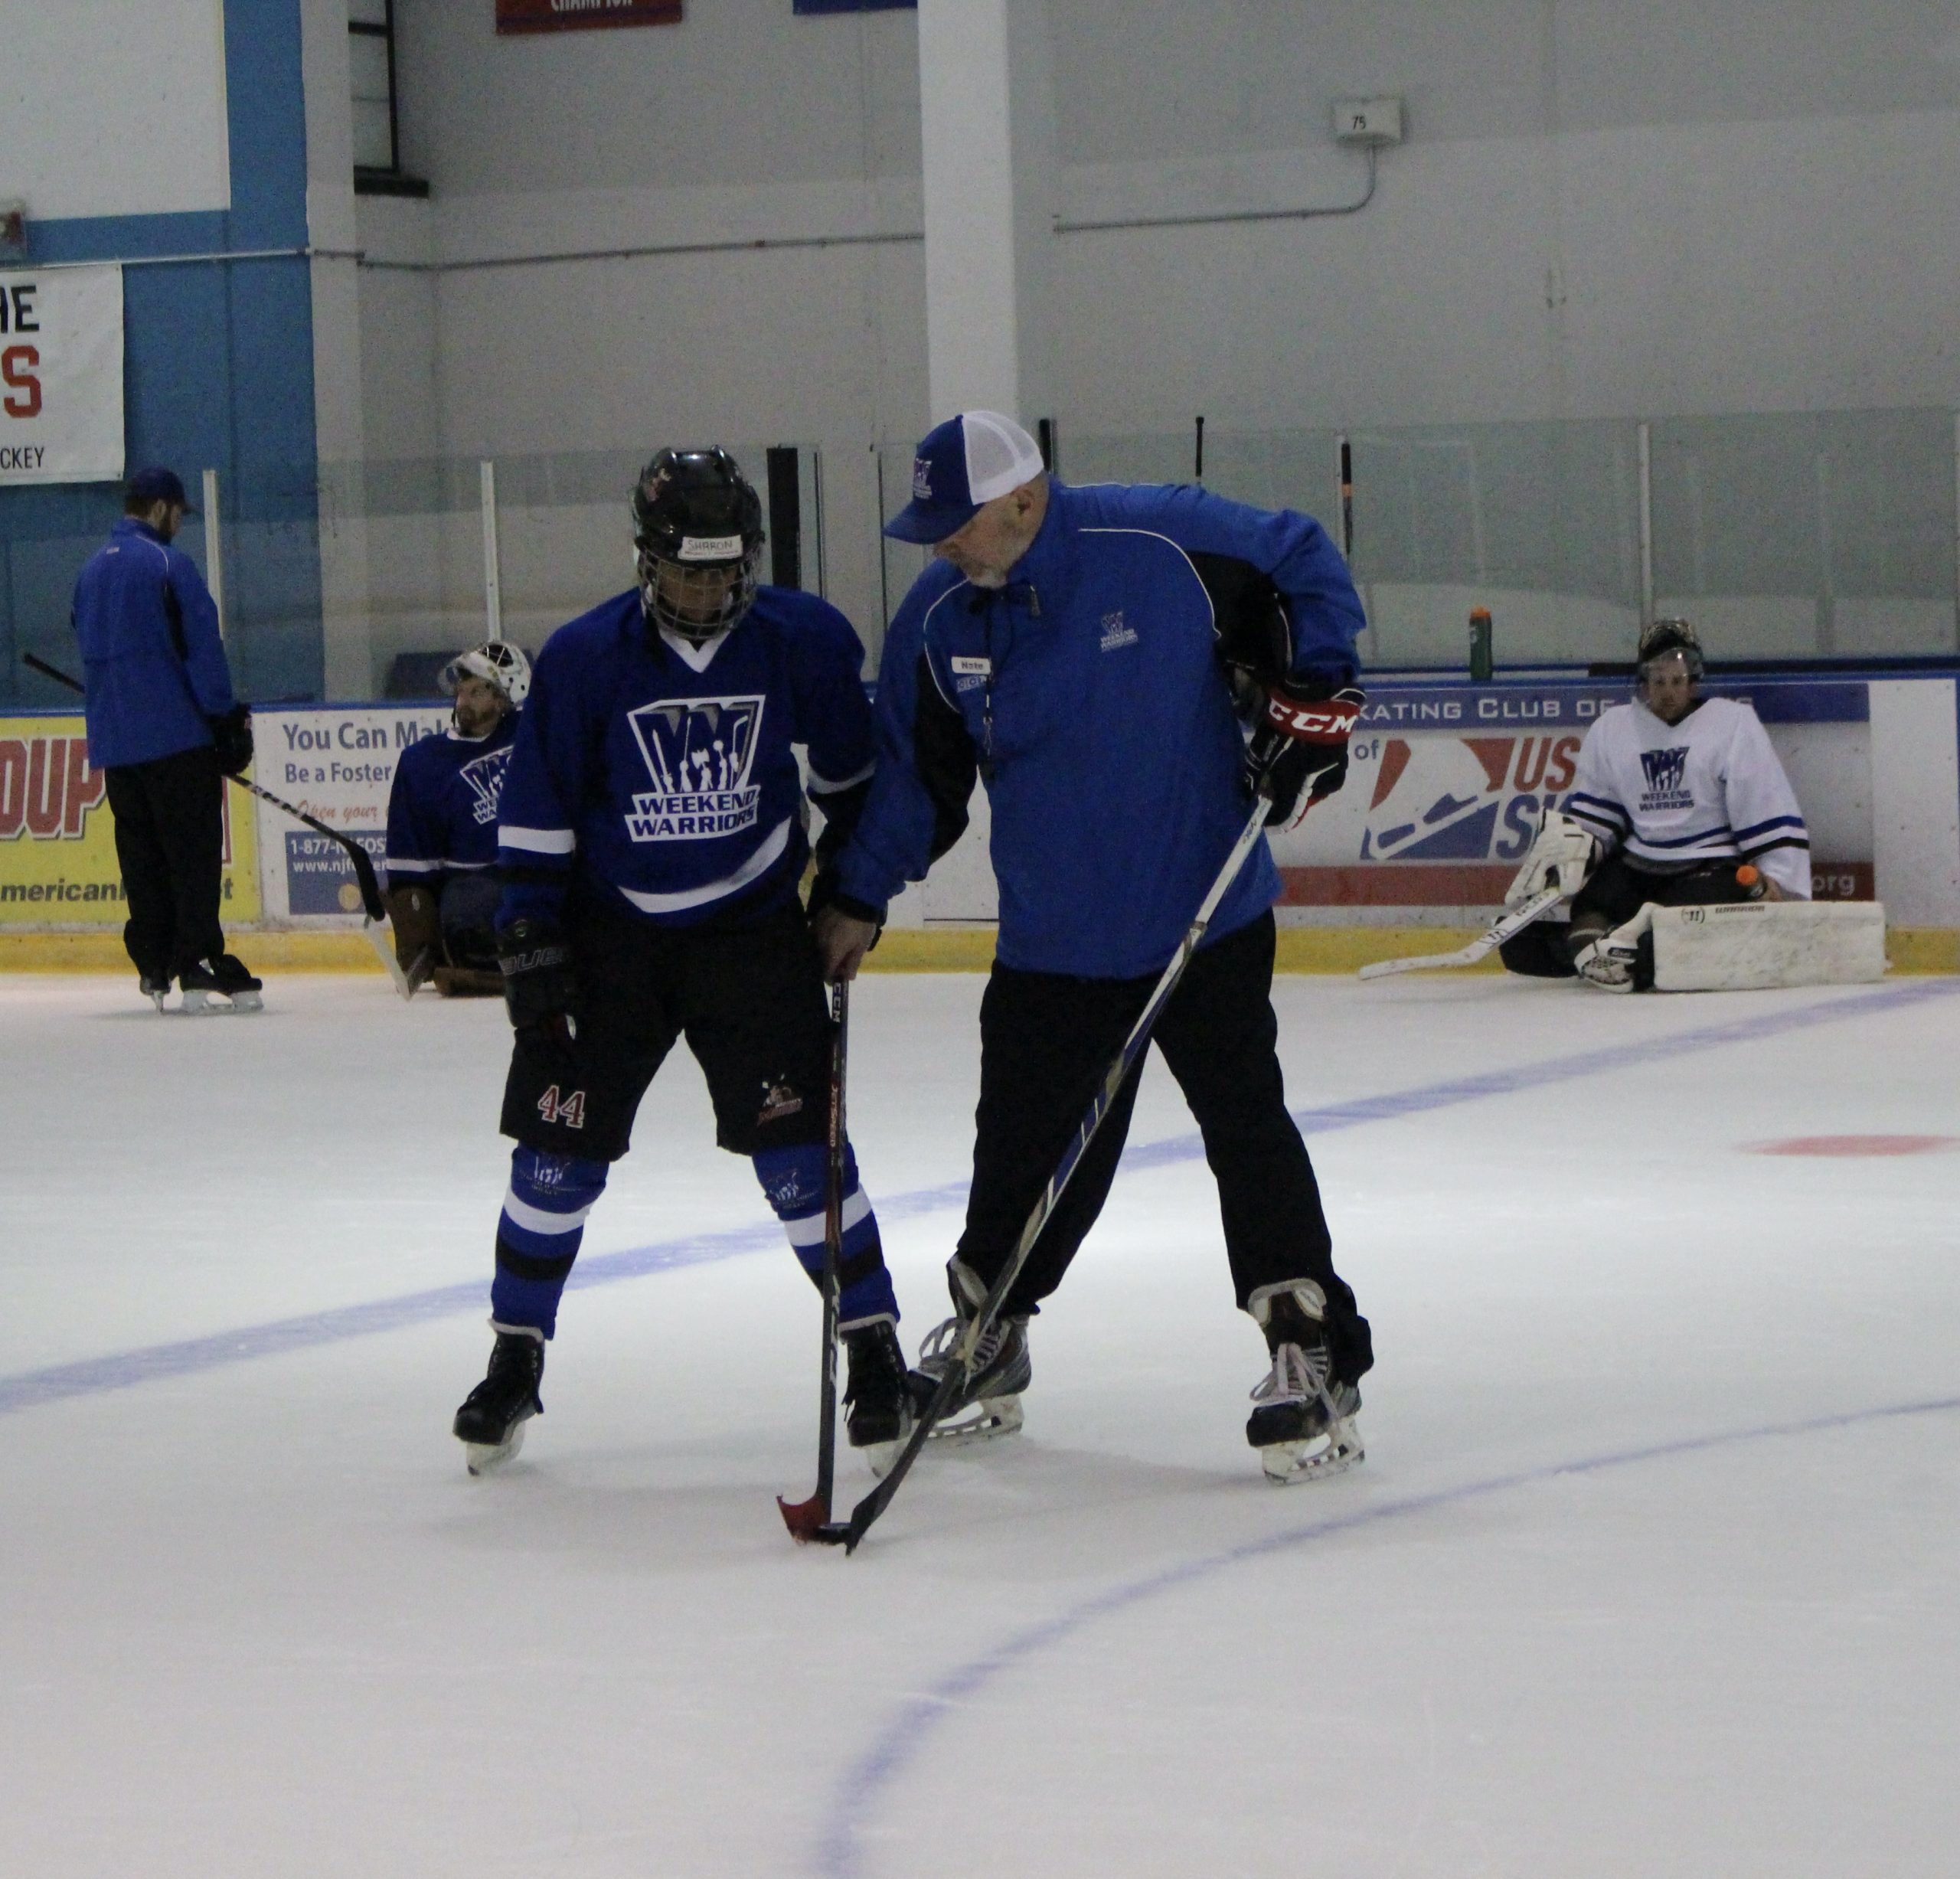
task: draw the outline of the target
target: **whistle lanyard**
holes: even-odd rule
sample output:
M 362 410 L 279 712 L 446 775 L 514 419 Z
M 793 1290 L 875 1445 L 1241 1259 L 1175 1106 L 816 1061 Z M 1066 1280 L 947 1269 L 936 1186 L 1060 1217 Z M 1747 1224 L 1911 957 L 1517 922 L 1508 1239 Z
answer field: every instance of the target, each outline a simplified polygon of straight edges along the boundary
M 982 742 L 978 766 L 982 777 L 991 781 L 998 769 L 994 752 L 993 705 L 997 668 L 994 633 L 996 599 L 1004 603 L 1015 590 L 1010 587 L 991 592 L 982 589 L 983 642 L 985 670 L 982 681 Z M 1026 592 L 1029 615 L 1035 619 L 1041 616 L 1037 592 L 1031 583 L 1018 583 Z M 1013 642 L 1010 636 L 1005 649 L 1011 650 Z

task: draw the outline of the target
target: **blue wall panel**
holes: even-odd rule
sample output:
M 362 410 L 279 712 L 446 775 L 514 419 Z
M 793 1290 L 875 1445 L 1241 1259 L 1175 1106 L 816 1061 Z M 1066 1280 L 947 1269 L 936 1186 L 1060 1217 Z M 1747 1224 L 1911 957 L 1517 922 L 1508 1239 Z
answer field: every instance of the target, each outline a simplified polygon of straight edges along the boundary
M 255 700 L 320 697 L 323 680 L 309 266 L 297 252 L 276 258 L 137 265 L 125 269 L 126 423 L 129 463 L 167 462 L 192 487 L 204 467 L 220 472 L 231 660 L 241 694 Z M 28 263 L 304 248 L 307 241 L 305 119 L 299 0 L 225 0 L 231 203 L 227 211 L 30 223 Z M 76 656 L 67 620 L 74 576 L 120 511 L 120 489 L 107 485 L 0 489 L 0 703 L 60 704 L 63 695 L 18 663 L 27 650 L 72 668 Z M 181 544 L 201 556 L 199 525 L 190 523 Z

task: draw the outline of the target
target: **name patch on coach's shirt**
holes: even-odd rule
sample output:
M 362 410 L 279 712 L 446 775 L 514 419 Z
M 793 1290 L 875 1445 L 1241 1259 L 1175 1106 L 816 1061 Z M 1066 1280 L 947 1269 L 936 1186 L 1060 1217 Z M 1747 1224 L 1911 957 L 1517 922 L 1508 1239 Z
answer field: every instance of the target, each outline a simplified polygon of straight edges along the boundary
M 750 783 L 765 701 L 762 696 L 664 700 L 635 709 L 628 717 L 655 788 L 634 794 L 625 827 L 634 842 L 702 839 L 730 835 L 756 824 L 761 786 Z
M 955 655 L 950 660 L 951 668 L 956 675 L 985 676 L 990 675 L 991 670 L 991 660 L 985 657 Z

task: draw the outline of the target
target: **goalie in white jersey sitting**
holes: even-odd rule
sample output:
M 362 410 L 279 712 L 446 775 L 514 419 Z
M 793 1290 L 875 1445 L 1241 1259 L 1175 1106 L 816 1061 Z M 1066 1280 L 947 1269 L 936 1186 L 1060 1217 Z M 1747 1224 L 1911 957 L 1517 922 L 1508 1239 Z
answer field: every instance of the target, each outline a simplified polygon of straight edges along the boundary
M 1701 698 L 1702 651 L 1695 629 L 1683 619 L 1655 620 L 1639 641 L 1636 701 L 1603 711 L 1585 736 L 1564 812 L 1552 811 L 1506 897 L 1514 909 L 1553 886 L 1570 899 L 1570 923 L 1548 915 L 1504 943 L 1501 954 L 1509 970 L 1530 976 L 1583 977 L 1607 990 L 1627 991 L 1651 985 L 1651 949 L 1611 943 L 1613 932 L 1649 904 L 1664 907 L 1811 897 L 1808 832 L 1784 771 L 1752 706 L 1736 700 Z

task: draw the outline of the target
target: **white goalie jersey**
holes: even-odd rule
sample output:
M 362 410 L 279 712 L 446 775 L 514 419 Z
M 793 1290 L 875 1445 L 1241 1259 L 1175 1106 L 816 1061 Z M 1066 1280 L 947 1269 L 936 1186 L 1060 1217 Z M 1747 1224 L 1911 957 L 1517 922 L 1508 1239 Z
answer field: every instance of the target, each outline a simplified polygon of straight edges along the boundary
M 1788 897 L 1808 900 L 1812 891 L 1808 831 L 1782 767 L 1753 708 L 1734 699 L 1705 698 L 1681 721 L 1670 726 L 1638 702 L 1609 708 L 1588 730 L 1579 752 L 1574 786 L 1563 808 L 1612 850 L 1620 848 L 1632 864 L 1657 872 L 1671 874 L 1729 857 L 1750 861 Z

